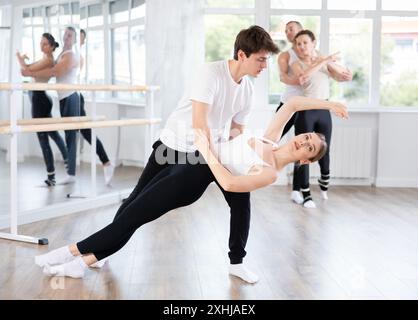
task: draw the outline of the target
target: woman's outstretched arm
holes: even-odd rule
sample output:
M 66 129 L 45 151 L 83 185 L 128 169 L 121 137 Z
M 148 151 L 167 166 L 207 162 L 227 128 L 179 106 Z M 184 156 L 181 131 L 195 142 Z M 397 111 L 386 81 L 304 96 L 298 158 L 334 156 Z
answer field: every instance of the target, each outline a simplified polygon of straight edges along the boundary
M 295 112 L 307 110 L 319 109 L 323 109 L 330 110 L 338 116 L 342 118 L 348 118 L 348 114 L 346 106 L 340 103 L 336 102 L 328 101 L 318 99 L 303 97 L 292 97 L 283 105 L 275 115 L 269 125 L 264 135 L 267 138 L 273 141 L 279 141 L 284 127 L 293 115 Z

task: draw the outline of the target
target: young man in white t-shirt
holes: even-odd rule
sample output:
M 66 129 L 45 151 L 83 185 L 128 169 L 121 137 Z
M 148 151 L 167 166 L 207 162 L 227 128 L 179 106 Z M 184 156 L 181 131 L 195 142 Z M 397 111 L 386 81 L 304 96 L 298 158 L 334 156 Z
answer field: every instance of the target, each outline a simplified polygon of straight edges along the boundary
M 126 208 L 135 206 L 136 198 L 144 196 L 161 180 L 171 180 L 171 185 L 165 181 L 165 186 L 172 186 L 159 191 L 158 195 L 167 210 L 190 204 L 199 199 L 210 183 L 216 181 L 213 175 L 194 145 L 194 129 L 202 129 L 213 143 L 220 142 L 225 131 L 229 130 L 231 138 L 242 133 L 252 106 L 253 96 L 253 86 L 248 76 L 257 77 L 267 66 L 267 61 L 271 53 L 278 54 L 278 49 L 268 33 L 262 28 L 257 25 L 241 31 L 237 36 L 234 48 L 234 59 L 230 60 L 208 63 L 203 66 L 198 73 L 189 92 L 185 94 L 179 102 L 177 107 L 168 119 L 159 140 L 154 143 L 152 153 L 135 189 L 122 205 L 115 218 L 123 214 Z M 230 273 L 239 277 L 248 282 L 253 283 L 257 281 L 258 277 L 243 266 L 242 261 L 246 254 L 245 247 L 248 237 L 250 221 L 250 194 L 226 192 L 220 187 L 231 210 L 230 231 L 229 245 Z

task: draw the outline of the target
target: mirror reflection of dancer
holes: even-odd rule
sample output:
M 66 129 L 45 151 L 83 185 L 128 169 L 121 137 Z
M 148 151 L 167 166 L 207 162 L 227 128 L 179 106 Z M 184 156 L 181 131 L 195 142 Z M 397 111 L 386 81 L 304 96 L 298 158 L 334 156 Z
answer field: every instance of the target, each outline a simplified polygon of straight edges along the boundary
M 103 144 L 97 136 L 96 141 L 96 153 L 102 163 L 104 172 L 104 176 L 106 185 L 109 185 L 113 176 L 114 172 L 114 165 L 110 161 L 105 150 Z M 91 145 L 91 129 L 81 129 L 80 132 L 82 137 Z M 80 116 L 86 116 L 84 96 L 80 92 Z M 86 38 L 86 34 L 85 30 L 81 29 L 80 32 L 80 49 L 85 43 Z M 84 57 L 80 54 L 80 72 L 84 66 Z
M 34 71 L 23 71 L 22 74 L 26 76 L 35 77 L 56 77 L 56 82 L 66 84 L 76 84 L 78 81 L 79 59 L 79 55 L 75 52 L 74 47 L 76 43 L 76 30 L 70 26 L 65 29 L 63 40 L 64 45 L 62 51 L 58 57 L 54 66 L 40 70 Z M 60 112 L 62 117 L 71 117 L 80 116 L 80 99 L 78 93 L 72 90 L 66 91 L 57 91 L 60 105 Z M 77 134 L 78 130 L 65 130 L 65 137 L 68 153 L 68 163 L 67 176 L 61 184 L 75 183 L 76 165 Z
M 54 158 L 52 150 L 49 141 L 49 137 L 55 142 L 61 153 L 65 164 L 67 167 L 68 156 L 67 149 L 64 141 L 57 131 L 50 131 L 48 132 L 38 132 L 37 135 L 39 143 L 40 144 L 47 172 L 47 179 L 44 181 L 47 186 L 53 186 L 56 184 Z M 54 66 L 54 60 L 53 53 L 59 46 L 52 35 L 48 33 L 43 33 L 40 43 L 40 47 L 43 54 L 41 59 L 31 64 L 26 64 L 25 60 L 27 59 L 27 55 L 21 55 L 18 51 L 16 54 L 18 60 L 23 74 L 26 71 L 38 71 L 46 68 L 50 68 Z M 32 118 L 53 118 L 51 113 L 53 105 L 51 98 L 47 95 L 45 91 L 31 91 L 29 95 L 32 105 Z M 48 76 L 39 76 L 34 78 L 35 82 L 47 83 L 51 77 Z
M 296 136 L 284 145 L 278 146 L 275 141 L 279 140 L 285 125 L 295 112 L 304 110 L 319 109 L 329 110 L 344 118 L 348 116 L 345 106 L 337 103 L 302 97 L 294 97 L 284 104 L 272 121 L 263 137 L 257 137 L 245 133 L 229 141 L 217 144 L 212 144 L 203 129 L 196 130 L 195 137 L 195 145 L 198 149 L 193 160 L 195 169 L 194 173 L 200 173 L 198 179 L 192 175 L 184 176 L 181 167 L 170 166 L 161 171 L 146 187 L 109 225 L 81 241 L 52 251 L 46 254 L 35 257 L 35 263 L 44 268 L 44 273 L 51 276 L 66 276 L 76 278 L 83 277 L 87 268 L 121 249 L 139 227 L 160 217 L 169 211 L 179 207 L 190 205 L 201 197 L 205 189 L 200 186 L 201 178 L 205 178 L 207 184 L 214 180 L 226 191 L 233 193 L 249 192 L 269 185 L 275 182 L 278 172 L 291 163 L 308 164 L 321 158 L 327 152 L 327 145 L 323 136 L 314 132 L 310 132 Z M 186 155 L 178 153 L 180 160 Z M 241 278 L 250 283 L 251 279 Z M 155 149 L 154 153 L 162 152 Z M 188 160 L 194 155 L 189 155 Z
M 336 54 L 328 56 L 317 55 L 315 48 L 316 44 L 316 40 L 314 34 L 309 30 L 302 30 L 294 38 L 299 59 L 291 65 L 292 71 L 299 79 L 303 92 L 303 96 L 313 98 L 328 100 L 330 93 L 330 77 L 338 81 L 351 81 L 352 77 L 351 73 L 346 67 L 336 64 L 337 58 Z M 305 132 L 315 131 L 324 135 L 328 146 L 328 150 L 322 159 L 318 161 L 320 168 L 321 176 L 318 181 L 323 199 L 328 199 L 328 190 L 330 178 L 330 161 L 329 148 L 331 143 L 332 123 L 330 112 L 327 110 L 307 110 L 299 113 L 295 123 L 295 135 Z M 294 169 L 294 179 L 293 184 L 292 199 L 298 203 L 298 197 L 295 195 L 299 194 L 299 201 L 307 208 L 317 208 L 310 193 L 309 178 L 309 165 L 305 165 Z M 300 197 L 299 189 L 303 196 Z

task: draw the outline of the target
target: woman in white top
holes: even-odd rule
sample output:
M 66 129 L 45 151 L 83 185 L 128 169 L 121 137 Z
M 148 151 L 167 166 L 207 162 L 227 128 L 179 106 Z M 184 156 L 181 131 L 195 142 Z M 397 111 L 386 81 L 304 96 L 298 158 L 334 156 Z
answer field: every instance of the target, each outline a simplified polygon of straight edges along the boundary
M 63 49 L 53 66 L 36 71 L 32 70 L 23 70 L 22 75 L 38 78 L 55 77 L 57 83 L 70 84 L 77 84 L 77 75 L 79 67 L 79 55 L 74 48 L 76 43 L 76 30 L 69 25 L 65 30 L 63 38 Z M 71 117 L 80 116 L 80 99 L 78 93 L 72 90 L 57 90 L 60 106 L 60 112 L 62 117 Z M 62 184 L 75 183 L 77 147 L 77 130 L 65 130 L 65 139 L 68 152 L 68 157 L 67 176 Z
M 54 156 L 49 141 L 49 137 L 55 142 L 61 153 L 65 164 L 67 164 L 68 154 L 65 143 L 58 131 L 50 131 L 48 132 L 38 132 L 37 135 L 41 148 L 47 172 L 47 179 L 44 181 L 47 186 L 52 186 L 56 185 L 55 174 Z M 18 51 L 16 55 L 23 74 L 25 71 L 38 71 L 49 68 L 54 67 L 54 60 L 53 53 L 59 45 L 50 33 L 43 33 L 40 43 L 40 47 L 43 54 L 41 59 L 31 64 L 27 64 L 25 60 L 29 58 L 25 55 L 21 55 Z M 32 118 L 51 118 L 52 114 L 51 113 L 53 105 L 52 101 L 45 91 L 31 91 L 29 94 L 32 105 Z M 47 83 L 51 77 L 47 76 L 35 76 L 34 78 L 35 82 Z
M 347 118 L 348 114 L 344 105 L 338 103 L 300 97 L 295 97 L 288 100 L 275 116 L 262 138 L 245 134 L 227 142 L 216 145 L 211 145 L 205 133 L 197 130 L 195 136 L 196 160 L 202 161 L 195 166 L 203 165 L 209 167 L 217 182 L 223 189 L 232 192 L 249 192 L 269 185 L 275 182 L 278 172 L 290 163 L 298 162 L 303 165 L 319 159 L 327 150 L 326 142 L 322 136 L 312 132 L 296 136 L 287 143 L 281 146 L 275 144 L 280 138 L 285 125 L 295 112 L 303 110 L 318 109 L 330 110 L 342 118 Z M 197 200 L 203 192 L 197 191 L 193 184 L 196 179 L 184 179 L 180 182 L 176 173 L 179 167 L 168 166 L 156 176 L 130 205 L 136 210 L 127 210 L 107 226 L 84 240 L 52 251 L 46 254 L 35 257 L 35 263 L 39 266 L 44 267 L 44 273 L 51 276 L 67 276 L 75 278 L 83 277 L 88 266 L 97 265 L 98 259 L 103 259 L 121 249 L 139 227 L 158 218 L 169 211 L 179 207 L 189 205 Z M 222 164 L 219 159 L 227 163 Z
M 351 80 L 351 73 L 344 67 L 335 64 L 336 58 L 336 54 L 325 57 L 317 55 L 315 50 L 316 42 L 314 34 L 309 30 L 301 30 L 295 37 L 295 42 L 299 60 L 293 63 L 291 66 L 293 73 L 298 77 L 305 97 L 328 100 L 330 95 L 329 78 L 334 74 L 339 74 L 346 79 L 340 81 L 347 81 Z M 318 180 L 321 190 L 322 197 L 326 200 L 330 176 L 329 164 L 330 162 L 329 149 L 331 141 L 332 125 L 331 115 L 328 110 L 307 110 L 299 113 L 295 123 L 295 135 L 305 132 L 315 131 L 324 135 L 328 146 L 328 150 L 319 162 L 321 174 L 321 178 Z M 292 199 L 298 203 L 303 203 L 303 206 L 309 208 L 317 208 L 310 194 L 309 179 L 309 166 L 295 167 L 294 172 Z M 303 198 L 300 196 L 299 189 L 302 193 Z

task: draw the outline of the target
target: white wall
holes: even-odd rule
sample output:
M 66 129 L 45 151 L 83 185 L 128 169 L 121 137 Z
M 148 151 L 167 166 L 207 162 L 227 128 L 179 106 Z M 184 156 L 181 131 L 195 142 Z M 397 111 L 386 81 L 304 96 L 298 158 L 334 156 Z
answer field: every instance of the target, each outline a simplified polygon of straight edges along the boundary
M 377 186 L 415 187 L 418 187 L 418 133 L 417 129 L 418 119 L 418 112 L 401 112 L 399 113 L 381 113 L 379 117 L 378 154 Z

